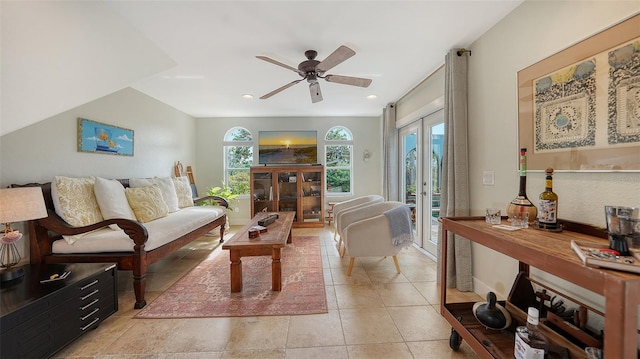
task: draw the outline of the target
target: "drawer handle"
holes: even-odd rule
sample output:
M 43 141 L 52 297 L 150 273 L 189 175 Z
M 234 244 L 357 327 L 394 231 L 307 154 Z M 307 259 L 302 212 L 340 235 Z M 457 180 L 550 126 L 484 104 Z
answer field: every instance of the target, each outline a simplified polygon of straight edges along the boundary
M 97 290 L 96 288 L 95 290 L 85 296 L 80 298 L 82 301 L 83 299 L 83 301 L 91 296 L 92 296 L 99 292 L 98 288 Z
M 98 318 L 97 316 L 93 321 L 86 326 L 85 327 L 81 327 L 81 330 L 84 331 L 89 328 L 100 320 L 99 316 Z
M 81 310 L 85 310 L 85 309 L 90 307 L 96 303 L 99 302 L 99 298 L 94 299 L 91 303 L 90 303 L 83 307 L 81 307 Z
M 87 315 L 83 317 L 81 317 L 82 322 L 83 321 L 86 320 L 86 319 L 94 314 L 100 310 L 99 308 L 95 308 L 92 312 Z
M 99 282 L 97 279 L 92 282 L 80 288 L 80 290 L 84 290 L 98 283 Z

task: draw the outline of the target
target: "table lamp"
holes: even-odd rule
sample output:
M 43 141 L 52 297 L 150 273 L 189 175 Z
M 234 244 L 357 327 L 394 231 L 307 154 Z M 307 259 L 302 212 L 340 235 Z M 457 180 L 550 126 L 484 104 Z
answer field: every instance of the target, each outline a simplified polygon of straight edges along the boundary
M 22 233 L 11 228 L 11 223 L 32 220 L 47 217 L 47 212 L 41 187 L 23 187 L 19 188 L 14 188 L 0 189 L 0 223 L 4 224 L 5 228 L 0 234 L 0 268 L 4 268 L 0 272 L 0 281 L 4 282 L 24 276 L 24 269 L 21 267 L 14 267 L 21 259 L 21 257 L 15 243 L 22 238 Z

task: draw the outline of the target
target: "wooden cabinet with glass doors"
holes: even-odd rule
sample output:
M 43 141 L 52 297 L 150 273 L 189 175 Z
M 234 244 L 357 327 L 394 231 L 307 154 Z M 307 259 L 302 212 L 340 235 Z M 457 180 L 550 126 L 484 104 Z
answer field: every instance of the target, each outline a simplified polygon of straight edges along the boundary
M 251 209 L 252 217 L 261 212 L 280 212 L 291 211 L 296 212 L 293 227 L 324 227 L 324 167 L 320 165 L 293 165 L 291 166 L 253 166 L 250 170 L 250 181 Z

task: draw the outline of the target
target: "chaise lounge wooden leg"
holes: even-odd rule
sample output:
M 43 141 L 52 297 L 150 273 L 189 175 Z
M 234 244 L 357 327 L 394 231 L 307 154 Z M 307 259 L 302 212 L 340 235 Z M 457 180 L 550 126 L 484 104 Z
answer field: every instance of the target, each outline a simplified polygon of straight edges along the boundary
M 393 258 L 394 263 L 398 274 L 402 273 L 401 272 L 399 265 L 399 263 L 396 255 L 394 255 Z
M 342 251 L 340 257 L 341 255 L 341 258 L 345 256 L 346 252 L 346 245 L 342 247 Z
M 145 294 L 146 286 L 146 274 L 138 276 L 134 275 L 134 279 L 133 284 L 136 301 L 134 305 L 134 309 L 140 309 L 146 306 Z
M 342 238 L 340 238 L 337 245 L 338 252 L 340 252 L 342 245 Z
M 355 257 L 351 257 L 350 260 L 350 261 L 347 272 L 347 276 L 350 276 L 352 271 L 355 259 Z

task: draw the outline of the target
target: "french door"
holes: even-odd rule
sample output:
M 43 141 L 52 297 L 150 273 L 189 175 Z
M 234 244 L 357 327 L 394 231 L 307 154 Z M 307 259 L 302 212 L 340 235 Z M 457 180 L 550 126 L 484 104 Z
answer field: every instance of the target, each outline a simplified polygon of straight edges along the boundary
M 401 166 L 400 177 L 401 190 L 400 197 L 402 201 L 410 206 L 412 214 L 412 220 L 414 231 L 414 243 L 435 257 L 437 255 L 438 227 L 440 200 L 440 192 L 442 183 L 442 162 L 444 131 L 444 123 L 443 110 L 439 110 L 404 127 L 399 131 L 400 139 L 399 143 L 400 149 L 399 153 Z

